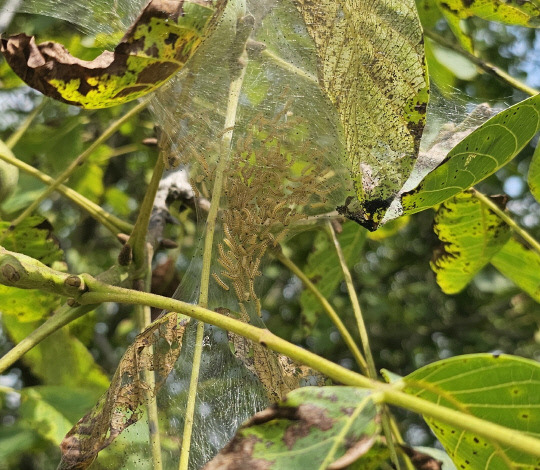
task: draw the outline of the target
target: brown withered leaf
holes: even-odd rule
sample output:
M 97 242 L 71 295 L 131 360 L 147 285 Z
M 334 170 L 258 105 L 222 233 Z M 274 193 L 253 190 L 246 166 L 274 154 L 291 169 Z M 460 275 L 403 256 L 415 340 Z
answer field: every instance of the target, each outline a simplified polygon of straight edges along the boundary
M 101 108 L 117 105 L 137 98 L 160 86 L 185 64 L 217 22 L 227 0 L 222 0 L 214 7 L 213 2 L 205 0 L 151 0 L 128 30 L 113 52 L 107 50 L 92 61 L 85 61 L 72 56 L 63 45 L 53 42 L 36 43 L 35 38 L 23 33 L 6 38 L 1 38 L 0 49 L 11 68 L 30 86 L 48 96 L 61 101 L 86 108 Z
M 299 364 L 286 356 L 275 352 L 260 344 L 247 339 L 233 333 L 229 332 L 228 337 L 230 342 L 234 348 L 234 354 L 245 366 L 248 370 L 258 377 L 265 389 L 268 397 L 271 402 L 277 402 L 290 392 L 302 386 L 306 381 L 311 385 L 324 385 L 324 377 L 320 374 L 307 366 Z
M 400 445 L 401 450 L 409 457 L 412 463 L 416 469 L 421 470 L 442 470 L 443 466 L 443 462 L 442 462 L 427 454 L 419 451 L 415 449 L 404 445 Z
M 110 444 L 120 433 L 139 419 L 143 412 L 142 406 L 153 398 L 166 379 L 173 367 L 181 351 L 183 334 L 189 321 L 188 319 L 179 319 L 177 313 L 171 313 L 156 322 L 137 336 L 122 358 L 108 390 L 98 401 L 94 408 L 72 428 L 61 443 L 62 458 L 57 470 L 86 469 L 94 460 L 99 452 Z

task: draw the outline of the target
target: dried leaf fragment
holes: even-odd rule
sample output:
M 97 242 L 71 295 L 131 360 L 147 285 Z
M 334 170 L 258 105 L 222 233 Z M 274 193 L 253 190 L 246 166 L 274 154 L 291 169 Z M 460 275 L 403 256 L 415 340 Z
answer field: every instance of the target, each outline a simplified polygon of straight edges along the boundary
M 221 0 L 215 8 L 209 0 L 151 0 L 128 30 L 113 52 L 106 51 L 92 61 L 86 61 L 73 57 L 61 44 L 53 42 L 36 43 L 34 38 L 23 33 L 0 40 L 0 48 L 9 65 L 28 85 L 48 96 L 61 101 L 86 108 L 102 108 L 116 105 L 133 100 L 160 86 L 185 64 L 194 53 L 218 19 L 226 0 Z
M 134 342 L 128 349 L 121 360 L 108 390 L 98 401 L 94 408 L 81 419 L 70 431 L 61 443 L 62 459 L 58 467 L 59 470 L 86 469 L 95 459 L 100 451 L 109 445 L 126 428 L 138 421 L 142 414 L 142 405 L 154 396 L 162 385 L 172 369 L 181 351 L 182 340 L 188 321 L 187 319 L 178 320 L 177 314 L 171 313 L 153 324 L 147 329 L 138 335 Z

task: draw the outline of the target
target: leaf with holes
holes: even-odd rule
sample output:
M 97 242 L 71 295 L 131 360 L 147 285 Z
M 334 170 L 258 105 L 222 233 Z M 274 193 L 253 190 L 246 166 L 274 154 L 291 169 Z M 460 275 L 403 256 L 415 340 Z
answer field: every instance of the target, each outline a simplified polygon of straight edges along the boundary
M 430 264 L 436 275 L 438 284 L 446 294 L 459 293 L 505 244 L 510 237 L 511 231 L 507 224 L 491 211 L 471 192 L 466 191 L 448 200 L 440 206 L 435 217 L 434 231 L 442 243 L 442 247 L 436 252 Z
M 513 281 L 519 287 L 530 295 L 535 300 L 540 303 L 540 254 L 536 251 L 529 248 L 516 238 L 512 238 L 507 243 L 492 259 L 491 262 L 501 273 Z
M 401 202 L 403 214 L 415 213 L 435 206 L 473 186 L 495 172 L 514 158 L 528 143 L 540 129 L 540 95 L 536 95 L 499 113 L 466 137 L 451 150 L 443 161 L 430 173 L 424 178 L 416 188 L 401 195 Z
M 540 142 L 538 142 L 533 156 L 530 165 L 528 175 L 528 184 L 531 192 L 537 201 L 540 202 Z
M 211 461 L 203 468 L 207 470 L 219 469 L 224 470 L 238 468 L 238 462 L 251 469 L 296 469 L 300 468 L 321 469 L 344 468 L 365 456 L 374 444 L 379 431 L 377 409 L 370 391 L 351 387 L 305 387 L 289 393 L 285 399 L 278 404 L 254 415 L 248 422 L 244 423 L 230 443 Z
M 34 37 L 21 34 L 1 39 L 0 48 L 10 66 L 29 85 L 46 95 L 61 101 L 86 108 L 102 108 L 116 105 L 136 99 L 159 87 L 184 65 L 195 52 L 218 19 L 225 1 L 220 2 L 215 8 L 213 2 L 204 0 L 152 0 L 145 8 L 113 51 L 106 51 L 92 61 L 86 61 L 73 57 L 60 43 L 48 42 L 37 45 Z
M 455 357 L 425 366 L 404 378 L 406 392 L 432 402 L 503 426 L 539 437 L 540 430 L 540 364 L 534 361 L 506 355 L 475 354 Z M 425 416 L 426 421 L 458 468 L 467 469 L 475 469 L 506 470 L 510 468 L 534 469 L 538 467 L 538 459 L 511 448 L 501 446 L 469 432 L 454 428 Z
M 325 0 L 315 2 L 311 0 L 293 0 L 303 18 L 316 47 L 319 82 L 321 87 L 338 113 L 342 126 L 349 167 L 354 179 L 355 191 L 338 210 L 345 215 L 372 230 L 377 228 L 391 202 L 409 176 L 418 154 L 428 100 L 428 83 L 422 32 L 414 0 L 402 0 L 396 3 L 385 0 L 366 2 Z

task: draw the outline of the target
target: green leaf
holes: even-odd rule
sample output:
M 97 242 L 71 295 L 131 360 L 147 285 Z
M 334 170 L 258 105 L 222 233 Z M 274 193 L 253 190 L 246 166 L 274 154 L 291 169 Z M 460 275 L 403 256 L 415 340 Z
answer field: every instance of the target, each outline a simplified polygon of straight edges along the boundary
M 539 203 L 540 201 L 540 140 L 537 144 L 536 149 L 532 158 L 529 169 L 528 176 L 528 182 L 530 190 L 532 194 Z
M 343 279 L 341 267 L 335 248 L 327 233 L 319 232 L 314 243 L 315 251 L 310 254 L 304 272 L 317 287 L 325 298 L 330 298 Z M 354 222 L 348 221 L 343 224 L 343 231 L 338 236 L 347 264 L 350 268 L 360 260 L 360 256 L 368 233 Z M 308 325 L 313 325 L 322 309 L 321 305 L 311 292 L 306 289 L 302 292 L 300 300 L 303 316 Z
M 27 450 L 35 449 L 37 444 L 40 440 L 39 434 L 25 427 L 20 423 L 10 426 L 2 426 L 0 429 L 0 461 L 4 463 L 12 456 L 20 455 Z
M 69 334 L 67 329 L 63 328 L 53 334 L 23 356 L 22 360 L 31 370 L 33 374 L 40 378 L 43 384 L 80 388 L 92 389 L 95 393 L 104 391 L 109 383 L 107 376 L 95 362 L 87 348 L 76 338 Z M 15 343 L 19 342 L 37 328 L 38 323 L 21 323 L 15 317 L 3 315 L 2 319 L 6 332 Z
M 504 275 L 513 281 L 519 287 L 530 295 L 535 300 L 540 303 L 540 255 L 534 250 L 530 249 L 515 238 L 511 238 L 498 254 L 492 258 L 491 263 Z
M 100 108 L 117 105 L 140 97 L 160 86 L 185 64 L 201 44 L 205 35 L 215 23 L 226 1 L 221 1 L 216 9 L 210 3 L 202 4 L 196 1 L 152 0 L 144 9 L 113 52 L 106 51 L 92 61 L 84 61 L 73 57 L 60 43 L 46 42 L 36 46 L 34 38 L 23 34 L 16 35 L 1 40 L 0 48 L 10 66 L 27 84 L 48 96 L 67 103 L 88 108 Z
M 373 445 L 379 430 L 377 422 L 377 409 L 370 391 L 351 387 L 304 387 L 289 393 L 282 402 L 255 415 L 239 429 L 235 437 L 204 469 L 208 470 L 237 468 L 234 463 L 241 462 L 248 468 L 285 469 L 325 469 L 337 461 L 342 462 L 342 466 L 335 465 L 335 468 L 344 468 L 346 459 L 351 458 L 346 464 L 351 464 L 368 452 Z
M 450 151 L 444 160 L 430 173 L 424 178 L 416 188 L 401 195 L 401 201 L 403 214 L 415 213 L 432 207 L 467 189 L 481 181 L 509 162 L 521 151 L 540 129 L 540 95 L 536 95 L 499 113 L 466 137 Z
M 317 49 L 319 83 L 338 113 L 342 125 L 349 166 L 355 185 L 355 197 L 349 197 L 339 209 L 341 213 L 373 230 L 377 228 L 392 200 L 409 176 L 418 154 L 428 100 L 428 83 L 421 27 L 413 0 L 400 0 L 399 5 L 387 0 L 363 2 L 325 0 L 317 2 L 294 0 Z
M 75 421 L 90 408 L 97 398 L 95 391 L 62 386 L 39 386 L 24 388 L 21 392 L 22 403 L 19 412 L 21 417 L 29 428 L 34 430 L 44 438 L 58 446 Z
M 534 361 L 505 355 L 476 354 L 456 357 L 431 364 L 416 371 L 404 378 L 406 392 L 445 407 L 457 410 L 488 421 L 536 436 L 540 436 L 540 364 Z M 536 468 L 538 462 L 536 458 L 510 448 L 504 448 L 483 438 L 425 417 L 426 421 L 458 468 L 501 470 L 511 468 Z
M 1 314 L 14 316 L 21 322 L 34 322 L 48 316 L 60 305 L 62 297 L 37 290 L 30 290 L 22 289 L 0 285 L 0 299 L 2 299 L 0 308 Z
M 437 277 L 437 281 L 442 290 L 448 294 L 454 294 L 460 292 L 506 243 L 511 235 L 511 231 L 507 224 L 491 211 L 478 199 L 470 192 L 465 192 L 448 200 L 440 206 L 435 217 L 434 231 L 442 243 L 442 247 L 436 253 L 430 264 Z
M 63 251 L 59 248 L 58 243 L 52 235 L 52 226 L 44 217 L 34 216 L 25 219 L 12 230 L 10 230 L 10 222 L 4 221 L 0 222 L 0 235 L 2 246 L 8 250 L 24 254 L 33 258 L 49 266 L 55 261 L 59 261 L 63 259 Z

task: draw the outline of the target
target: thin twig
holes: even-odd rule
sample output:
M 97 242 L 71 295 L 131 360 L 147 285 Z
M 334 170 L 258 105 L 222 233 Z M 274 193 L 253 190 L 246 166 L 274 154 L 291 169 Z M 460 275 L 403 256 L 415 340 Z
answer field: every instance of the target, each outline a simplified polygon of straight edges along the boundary
M 64 185 L 58 185 L 57 191 L 78 206 L 92 217 L 102 224 L 114 235 L 121 233 L 130 233 L 133 227 L 131 224 L 121 219 L 106 211 L 102 208 L 76 191 Z M 7 152 L 2 152 L 0 147 L 0 159 L 15 166 L 26 173 L 38 179 L 48 185 L 54 184 L 54 179 L 46 174 L 22 161 L 17 158 L 12 154 Z
M 231 57 L 232 61 L 237 61 L 238 66 L 234 69 L 235 75 L 229 86 L 227 109 L 224 124 L 224 131 L 221 139 L 219 161 L 216 168 L 210 208 L 207 219 L 204 244 L 203 259 L 199 300 L 198 304 L 205 309 L 208 305 L 208 297 L 213 243 L 220 203 L 224 174 L 231 150 L 232 137 L 236 121 L 237 110 L 247 64 L 247 56 L 245 49 L 246 36 L 243 41 L 240 57 Z M 184 470 L 188 469 L 196 396 L 202 353 L 202 346 L 204 334 L 204 323 L 200 321 L 197 324 L 197 330 L 190 384 L 186 409 L 179 466 L 179 470 Z M 242 25 L 242 19 L 238 19 L 238 25 L 244 29 L 250 25 Z M 246 33 L 241 29 L 237 29 L 237 41 L 241 33 Z
M 486 72 L 503 81 L 514 88 L 534 97 L 539 91 L 516 79 L 503 70 L 492 64 L 463 49 L 458 45 L 451 42 L 431 30 L 425 30 L 424 34 L 435 42 L 444 47 L 452 50 L 468 59 Z
M 43 109 L 47 102 L 46 98 L 42 100 L 35 108 L 25 119 L 21 124 L 10 136 L 5 142 L 7 147 L 11 150 L 15 146 L 37 116 Z

